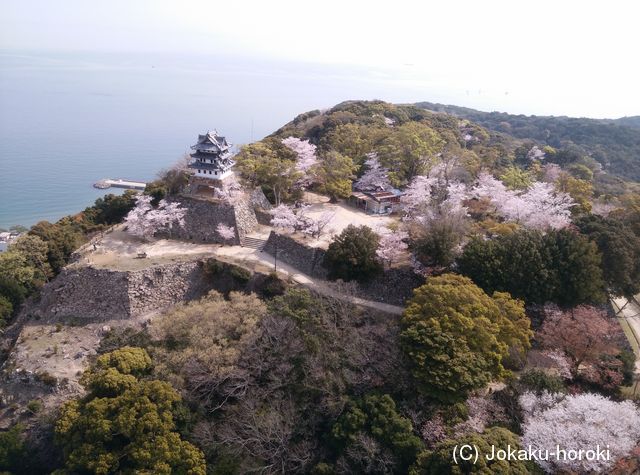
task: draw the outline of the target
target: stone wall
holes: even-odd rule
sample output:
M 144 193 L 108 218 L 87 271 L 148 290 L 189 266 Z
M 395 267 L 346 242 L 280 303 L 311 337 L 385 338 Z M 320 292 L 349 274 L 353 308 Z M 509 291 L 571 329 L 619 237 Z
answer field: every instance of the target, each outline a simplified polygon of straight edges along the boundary
M 355 295 L 369 300 L 373 300 L 394 305 L 404 306 L 407 300 L 412 297 L 414 288 L 421 286 L 425 282 L 424 278 L 416 274 L 410 266 L 387 269 L 382 273 L 367 283 L 354 285 L 352 289 Z
M 90 267 L 65 267 L 55 279 L 44 286 L 40 293 L 40 299 L 33 307 L 27 310 L 33 315 L 45 319 L 56 317 L 76 317 L 84 319 L 104 319 L 106 315 L 116 319 L 128 318 L 130 305 L 128 291 L 128 281 L 126 272 L 115 271 L 107 269 L 97 269 Z
M 153 267 L 142 270 L 128 273 L 127 279 L 128 283 L 127 291 L 129 303 L 129 317 L 138 317 L 160 309 L 167 308 L 179 302 L 191 300 L 198 298 L 210 290 L 203 275 L 202 263 L 197 261 Z
M 253 207 L 260 208 L 264 210 L 269 210 L 273 207 L 260 187 L 256 187 L 250 194 L 250 202 Z
M 309 247 L 288 236 L 276 233 L 272 231 L 263 250 L 274 257 L 277 248 L 277 259 L 285 263 L 290 265 L 308 275 L 321 278 L 326 278 L 327 274 L 327 270 L 323 267 L 322 263 L 324 259 L 325 251 L 322 249 Z
M 423 284 L 425 280 L 414 273 L 410 267 L 388 269 L 368 283 L 362 284 L 354 284 L 349 287 L 349 291 L 362 298 L 397 305 L 403 305 L 412 295 L 413 289 Z M 326 251 L 322 249 L 310 247 L 288 236 L 276 233 L 272 231 L 264 248 L 266 252 L 274 256 L 277 242 L 278 254 L 277 259 L 310 276 L 323 279 L 327 278 L 328 270 L 322 265 Z M 339 290 L 340 285 L 336 285 L 336 290 Z
M 256 208 L 255 211 L 256 217 L 259 224 L 269 226 L 273 217 L 273 215 L 268 211 L 261 208 Z
M 236 213 L 233 206 L 222 202 L 195 198 L 183 195 L 175 199 L 181 206 L 187 210 L 185 214 L 185 223 L 184 227 L 175 227 L 171 230 L 170 237 L 192 241 L 198 243 L 223 243 L 223 241 L 217 233 L 216 228 L 219 222 L 236 229 Z M 237 230 L 233 244 L 240 244 L 240 238 Z M 169 237 L 164 235 L 159 233 L 158 237 Z
M 238 200 L 233 204 L 234 217 L 236 225 L 236 237 L 240 240 L 244 239 L 245 236 L 255 230 L 258 225 L 258 223 L 255 212 L 252 205 L 247 200 Z
M 204 276 L 201 261 L 188 262 L 154 266 L 138 271 L 119 271 L 86 267 L 65 268 L 56 278 L 41 290 L 40 299 L 27 310 L 30 315 L 46 320 L 61 318 L 65 319 L 92 320 L 123 319 L 133 318 L 166 308 L 179 302 L 199 298 L 213 287 Z
M 185 225 L 181 227 L 174 227 L 170 233 L 164 232 L 157 233 L 156 237 L 165 237 L 188 240 L 198 243 L 221 243 L 238 245 L 245 236 L 255 230 L 258 225 L 253 202 L 254 196 L 247 195 L 243 198 L 237 198 L 233 204 L 226 203 L 218 200 L 182 195 L 174 199 L 187 210 L 185 214 Z M 216 233 L 216 228 L 220 222 L 235 229 L 236 235 L 233 242 L 225 241 Z M 259 202 L 260 194 L 264 196 L 261 191 L 255 197 Z

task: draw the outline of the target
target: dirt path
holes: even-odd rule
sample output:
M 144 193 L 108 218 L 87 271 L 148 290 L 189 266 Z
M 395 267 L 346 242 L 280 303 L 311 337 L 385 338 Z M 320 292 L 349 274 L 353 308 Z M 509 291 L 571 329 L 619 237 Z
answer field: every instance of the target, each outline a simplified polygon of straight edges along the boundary
M 110 268 L 121 270 L 135 270 L 158 264 L 189 260 L 201 257 L 218 257 L 253 271 L 270 272 L 274 266 L 274 258 L 268 254 L 252 248 L 239 246 L 223 246 L 215 244 L 196 244 L 183 241 L 162 239 L 144 242 L 131 236 L 117 227 L 113 232 L 104 236 L 96 242 L 96 249 L 87 248 L 76 265 Z M 280 274 L 325 295 L 349 301 L 355 304 L 379 310 L 390 314 L 399 315 L 404 311 L 402 307 L 364 299 L 340 293 L 333 289 L 322 280 L 309 276 L 286 264 L 279 261 L 277 267 Z M 271 228 L 262 226 L 248 237 L 264 240 L 268 238 Z M 148 258 L 137 260 L 137 254 L 145 252 Z
M 277 266 L 278 273 L 295 281 L 321 294 L 340 299 L 362 306 L 379 310 L 390 314 L 401 315 L 403 311 L 403 307 L 388 304 L 364 299 L 350 295 L 346 295 L 335 291 L 320 279 L 315 278 L 303 273 L 289 265 L 278 261 Z M 258 270 L 255 266 L 245 265 L 250 263 L 262 266 L 264 270 L 269 270 L 274 268 L 274 259 L 271 255 L 254 249 L 237 246 L 226 246 L 222 247 L 218 247 L 215 255 L 238 265 L 250 268 L 250 270 Z M 257 236 L 264 239 L 264 235 Z
M 634 300 L 632 300 L 627 303 L 627 299 L 623 298 L 612 298 L 611 302 L 615 312 L 619 319 L 622 327 L 636 355 L 636 374 L 640 374 L 640 305 Z

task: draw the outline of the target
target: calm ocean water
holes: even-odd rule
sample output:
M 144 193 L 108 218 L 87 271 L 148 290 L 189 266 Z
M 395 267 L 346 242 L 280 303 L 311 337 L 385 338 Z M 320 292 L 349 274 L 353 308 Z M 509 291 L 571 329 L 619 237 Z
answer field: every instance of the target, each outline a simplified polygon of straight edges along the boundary
M 199 133 L 215 128 L 238 145 L 262 138 L 304 111 L 328 107 L 347 99 L 382 99 L 395 102 L 412 102 L 423 100 L 450 102 L 455 92 L 409 77 L 410 67 L 393 71 L 381 71 L 362 68 L 283 63 L 210 57 L 173 57 L 141 55 L 100 55 L 21 53 L 0 51 L 0 229 L 16 224 L 29 225 L 44 219 L 52 221 L 82 209 L 106 192 L 93 189 L 91 184 L 102 178 L 154 179 L 158 171 L 173 164 L 186 152 Z

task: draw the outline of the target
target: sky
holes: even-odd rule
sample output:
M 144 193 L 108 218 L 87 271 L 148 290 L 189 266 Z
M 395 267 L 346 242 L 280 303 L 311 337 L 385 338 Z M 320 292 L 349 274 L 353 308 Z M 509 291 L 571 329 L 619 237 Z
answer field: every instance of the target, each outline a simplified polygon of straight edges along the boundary
M 640 114 L 640 67 L 638 47 L 640 43 L 640 2 L 625 0 L 591 1 L 530 0 L 508 1 L 487 0 L 429 1 L 325 0 L 318 2 L 279 0 L 262 1 L 161 0 L 0 0 L 0 50 L 63 51 L 226 55 L 264 60 L 276 59 L 296 62 L 363 66 L 390 70 L 424 86 L 425 95 L 414 100 L 429 100 L 428 89 L 446 87 L 456 92 L 455 104 L 474 107 L 481 95 L 486 106 L 512 113 L 611 117 Z

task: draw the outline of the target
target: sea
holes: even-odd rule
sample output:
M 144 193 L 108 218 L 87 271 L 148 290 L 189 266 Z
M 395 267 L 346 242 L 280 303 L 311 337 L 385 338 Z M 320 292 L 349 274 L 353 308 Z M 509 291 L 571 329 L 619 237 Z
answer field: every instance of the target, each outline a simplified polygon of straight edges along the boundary
M 185 55 L 0 51 L 0 229 L 16 225 L 29 226 L 41 220 L 54 221 L 66 215 L 80 211 L 106 193 L 120 193 L 118 189 L 98 190 L 91 185 L 104 178 L 121 178 L 138 181 L 151 181 L 163 170 L 180 160 L 202 132 L 215 129 L 237 146 L 261 139 L 305 111 L 329 108 L 342 101 L 353 99 L 381 99 L 398 103 L 427 101 L 453 103 L 464 93 L 463 87 L 453 87 L 412 69 L 412 65 L 398 65 L 384 69 L 340 64 L 322 64 L 215 55 Z

